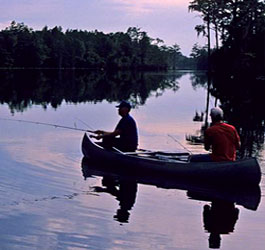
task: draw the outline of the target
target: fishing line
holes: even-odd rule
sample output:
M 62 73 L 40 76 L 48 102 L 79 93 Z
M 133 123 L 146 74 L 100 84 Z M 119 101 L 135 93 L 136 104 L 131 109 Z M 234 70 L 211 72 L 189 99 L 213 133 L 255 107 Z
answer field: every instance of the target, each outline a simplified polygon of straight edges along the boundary
M 93 133 L 95 132 L 91 130 L 81 129 L 73 127 L 66 126 L 54 124 L 41 122 L 32 121 L 26 120 L 12 119 L 4 118 L 0 118 L 0 120 L 11 121 L 27 123 L 39 125 L 51 126 L 56 128 L 60 128 L 73 130 L 87 132 Z
M 83 124 L 89 128 L 94 130 L 94 128 L 91 128 L 93 127 L 87 124 L 87 123 L 80 119 L 76 117 L 74 118 L 79 121 Z
M 187 148 L 182 144 L 174 137 L 172 135 L 168 134 L 168 136 L 176 142 L 182 147 L 186 150 L 192 155 L 193 153 Z

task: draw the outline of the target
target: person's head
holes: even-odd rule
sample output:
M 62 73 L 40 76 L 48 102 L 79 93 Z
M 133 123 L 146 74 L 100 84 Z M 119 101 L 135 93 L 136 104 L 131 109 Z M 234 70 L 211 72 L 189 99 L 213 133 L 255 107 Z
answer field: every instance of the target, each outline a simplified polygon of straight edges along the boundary
M 122 100 L 124 101 L 120 101 L 122 102 L 117 106 L 115 107 L 119 108 L 119 114 L 120 116 L 124 116 L 128 114 L 130 112 L 131 108 L 131 104 L 129 102 Z
M 222 120 L 223 120 L 223 110 L 221 108 L 217 107 L 213 108 L 212 108 L 210 112 L 210 117 L 211 115 L 212 122 L 218 122 Z

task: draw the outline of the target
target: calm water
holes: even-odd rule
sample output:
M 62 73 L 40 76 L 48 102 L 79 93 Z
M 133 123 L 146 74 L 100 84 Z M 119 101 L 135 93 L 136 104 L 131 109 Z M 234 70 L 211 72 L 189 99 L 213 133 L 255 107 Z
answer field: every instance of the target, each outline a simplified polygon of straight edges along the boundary
M 93 187 L 102 187 L 102 177 L 84 178 L 81 167 L 82 156 L 80 148 L 83 132 L 46 126 L 0 120 L 0 169 L 1 173 L 0 192 L 0 249 L 192 249 L 209 249 L 208 239 L 210 234 L 204 227 L 203 216 L 204 206 L 212 202 L 190 199 L 185 190 L 159 188 L 149 185 L 138 184 L 135 190 L 127 221 L 119 220 L 120 200 L 107 192 L 99 192 Z M 171 76 L 172 87 L 151 89 L 143 102 L 143 95 L 132 113 L 138 123 L 141 148 L 171 150 L 184 150 L 169 135 L 173 136 L 192 152 L 204 152 L 201 145 L 191 145 L 186 142 L 185 135 L 196 134 L 203 123 L 192 121 L 196 111 L 200 112 L 205 110 L 206 96 L 205 88 L 199 86 L 193 87 L 191 83 L 191 74 L 187 73 L 175 78 Z M 32 103 L 23 108 L 23 112 L 13 106 L 14 114 L 10 112 L 10 103 L 4 102 L 0 107 L 0 117 L 44 122 L 82 128 L 96 129 L 112 130 L 120 119 L 115 108 L 116 101 L 109 102 L 98 98 L 96 102 L 91 100 L 87 102 L 61 101 L 59 105 L 42 104 L 38 105 Z M 221 234 L 221 249 L 264 249 L 265 235 L 265 205 L 264 200 L 265 184 L 263 179 L 261 185 L 261 200 L 256 211 L 235 204 L 239 212 L 238 217 L 229 233 Z M 259 153 L 259 160 L 263 173 L 265 173 L 265 160 L 263 146 Z M 214 98 L 210 98 L 210 107 L 214 105 Z

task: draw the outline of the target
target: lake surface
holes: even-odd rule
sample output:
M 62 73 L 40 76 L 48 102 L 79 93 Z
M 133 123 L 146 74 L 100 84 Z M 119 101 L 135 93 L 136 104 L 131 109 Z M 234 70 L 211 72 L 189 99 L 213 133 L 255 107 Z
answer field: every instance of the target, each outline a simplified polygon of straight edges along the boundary
M 209 231 L 205 226 L 203 215 L 204 211 L 211 202 L 190 198 L 185 190 L 159 188 L 152 185 L 138 184 L 134 187 L 126 218 L 120 217 L 121 199 L 103 191 L 102 178 L 98 176 L 83 178 L 82 164 L 81 142 L 84 132 L 16 121 L 0 120 L 0 169 L 1 173 L 0 192 L 0 249 L 192 249 L 209 249 Z M 160 82 L 162 78 L 167 87 L 158 84 L 154 87 L 149 87 L 147 93 L 133 89 L 132 95 L 123 96 L 132 100 L 137 107 L 130 112 L 137 122 L 139 130 L 140 148 L 166 150 L 176 150 L 185 151 L 184 147 L 195 153 L 204 152 L 202 145 L 191 145 L 185 140 L 186 135 L 197 134 L 203 123 L 192 121 L 196 111 L 204 113 L 207 95 L 205 86 L 192 84 L 192 72 L 172 73 L 164 79 L 162 74 L 149 74 L 149 81 Z M 71 96 L 69 92 L 76 93 L 74 89 L 64 90 L 65 99 L 57 97 L 63 90 L 63 83 L 53 92 L 42 88 L 42 96 L 38 90 L 34 92 L 35 99 L 25 98 L 26 95 L 31 96 L 33 89 L 32 85 L 23 93 L 24 97 L 19 99 L 21 92 L 8 89 L 10 85 L 6 86 L 5 90 L 14 100 L 2 100 L 0 108 L 0 118 L 33 121 L 85 129 L 97 129 L 112 130 L 120 118 L 115 107 L 119 99 L 123 98 L 120 93 L 105 85 L 100 87 L 94 100 L 92 95 L 83 99 L 79 92 L 79 99 Z M 234 209 L 238 214 L 228 230 L 221 232 L 220 249 L 264 249 L 265 235 L 265 206 L 264 199 L 265 185 L 263 177 L 260 185 L 261 199 L 254 210 L 236 204 Z M 265 169 L 264 143 L 256 152 L 264 177 Z M 90 77 L 86 77 L 83 92 L 87 95 L 92 92 Z M 119 84 L 124 93 L 130 86 L 125 80 Z M 214 107 L 215 97 L 210 97 L 210 107 Z M 44 92 L 49 101 L 45 102 L 42 98 Z M 105 96 L 100 92 L 106 92 L 112 96 Z M 37 84 L 41 84 L 44 80 L 40 78 Z M 26 71 L 25 76 L 32 74 Z M 21 101 L 15 103 L 14 98 Z M 21 78 L 15 78 L 16 83 Z M 148 88 L 142 85 L 141 89 Z M 23 89 L 22 83 L 19 89 Z

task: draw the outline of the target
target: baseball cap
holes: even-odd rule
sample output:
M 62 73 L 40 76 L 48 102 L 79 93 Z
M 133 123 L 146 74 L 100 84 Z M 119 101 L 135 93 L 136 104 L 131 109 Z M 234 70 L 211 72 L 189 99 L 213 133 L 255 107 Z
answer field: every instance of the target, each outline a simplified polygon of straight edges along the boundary
M 126 107 L 129 109 L 131 109 L 131 104 L 128 102 L 124 100 L 122 100 L 120 104 L 115 107 L 119 108 Z

